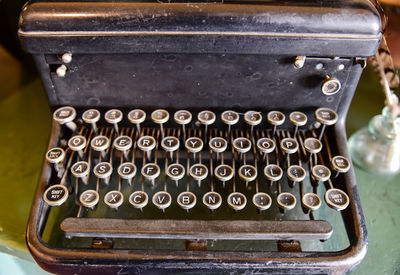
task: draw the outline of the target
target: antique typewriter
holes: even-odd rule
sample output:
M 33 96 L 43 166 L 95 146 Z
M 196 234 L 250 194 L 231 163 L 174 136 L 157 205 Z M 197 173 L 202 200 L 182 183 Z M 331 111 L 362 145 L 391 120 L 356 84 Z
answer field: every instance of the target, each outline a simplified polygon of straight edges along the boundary
M 381 38 L 381 17 L 374 4 L 367 0 L 307 1 L 226 1 L 222 2 L 90 1 L 37 1 L 29 1 L 21 14 L 19 34 L 22 44 L 35 58 L 53 114 L 52 131 L 27 230 L 27 246 L 40 266 L 53 273 L 247 273 L 340 274 L 352 271 L 367 253 L 367 235 L 353 171 L 346 146 L 345 121 L 347 111 L 367 57 L 375 53 Z

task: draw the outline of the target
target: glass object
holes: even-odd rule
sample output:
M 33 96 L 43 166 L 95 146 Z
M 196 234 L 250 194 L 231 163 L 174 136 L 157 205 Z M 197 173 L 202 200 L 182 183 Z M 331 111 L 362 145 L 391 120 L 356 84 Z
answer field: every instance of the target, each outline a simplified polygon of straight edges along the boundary
M 400 117 L 392 117 L 387 106 L 383 110 L 381 115 L 377 115 L 372 118 L 367 126 L 361 129 L 351 136 L 349 140 L 349 149 L 354 163 L 361 168 L 374 173 L 383 174 L 397 174 L 400 170 Z

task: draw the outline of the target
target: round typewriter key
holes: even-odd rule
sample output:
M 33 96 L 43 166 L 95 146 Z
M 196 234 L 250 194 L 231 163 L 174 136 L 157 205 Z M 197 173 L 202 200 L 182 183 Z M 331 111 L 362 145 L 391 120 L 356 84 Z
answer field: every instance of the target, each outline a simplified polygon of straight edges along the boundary
M 252 200 L 254 205 L 260 210 L 265 210 L 269 209 L 272 203 L 272 201 L 271 197 L 267 194 L 262 192 L 259 192 L 254 195 Z
M 110 208 L 114 208 L 117 209 L 121 204 L 122 206 L 123 200 L 124 198 L 122 193 L 121 192 L 116 190 L 111 190 L 113 191 L 109 191 L 104 197 L 104 203 L 108 205 Z
M 233 142 L 233 146 L 235 150 L 241 153 L 245 153 L 249 151 L 250 151 L 251 147 L 251 142 L 249 139 L 242 137 L 238 137 L 240 138 L 236 138 Z
M 336 156 L 332 158 L 331 163 L 332 169 L 336 171 L 335 179 L 337 177 L 339 173 L 346 173 L 350 168 L 350 161 L 346 158 L 342 156 Z
M 328 181 L 331 175 L 331 174 L 330 170 L 325 166 L 323 165 L 316 165 L 312 167 L 312 176 L 317 180 L 323 182 Z
M 53 119 L 61 125 L 65 124 L 68 128 L 72 130 L 73 132 L 76 131 L 77 127 L 75 123 L 72 121 L 75 119 L 76 115 L 76 111 L 73 107 L 69 106 L 65 106 L 57 109 L 53 114 Z
M 284 192 L 282 193 L 280 193 L 277 198 L 277 202 L 279 206 L 280 207 L 286 210 L 289 210 L 294 208 L 296 204 L 296 200 L 295 196 L 290 193 Z
M 139 138 L 137 142 L 137 146 L 143 151 L 146 152 L 147 156 L 147 157 L 150 161 L 151 155 L 151 151 L 155 148 L 156 144 L 156 140 L 151 136 L 143 136 Z
M 109 123 L 114 125 L 114 128 L 117 134 L 119 134 L 119 132 L 118 123 L 122 121 L 123 117 L 123 113 L 119 110 L 117 109 L 111 109 L 105 113 L 105 120 Z
M 179 149 L 180 145 L 180 142 L 178 138 L 171 136 L 167 136 L 169 137 L 164 137 L 161 142 L 161 147 L 167 152 L 169 152 L 170 159 L 172 160 L 173 158 L 173 152 Z
M 315 111 L 315 116 L 318 122 L 319 122 L 324 125 L 331 125 L 335 124 L 338 118 L 338 116 L 335 111 L 329 108 L 320 108 Z
M 280 145 L 281 149 L 287 154 L 292 154 L 296 152 L 297 152 L 298 148 L 298 143 L 295 139 L 291 138 L 285 138 L 281 141 Z
M 260 124 L 262 120 L 262 116 L 260 112 L 254 111 L 247 111 L 244 115 L 244 119 L 247 124 L 253 126 L 259 125 Z
M 215 192 L 209 192 L 205 194 L 204 195 L 202 199 L 204 205 L 208 208 L 212 210 L 216 209 L 220 207 L 222 203 L 222 198 L 220 194 Z
M 285 116 L 282 112 L 278 111 L 270 111 L 267 115 L 267 120 L 273 127 L 272 136 L 275 136 L 277 126 L 281 125 L 283 124 L 285 120 Z
M 133 109 L 135 110 L 131 110 L 128 114 L 128 119 L 131 123 L 135 124 L 139 124 L 144 122 L 146 118 L 146 114 L 143 110 L 139 109 Z
M 163 210 L 163 211 L 171 205 L 171 203 L 172 199 L 170 194 L 168 192 L 164 191 L 161 191 L 154 194 L 152 200 L 153 204 L 158 208 Z
M 132 182 L 132 178 L 135 177 L 137 170 L 136 166 L 132 163 L 130 162 L 126 162 L 120 164 L 117 171 L 119 176 L 123 179 L 126 179 L 128 182 L 130 186 Z
M 204 138 L 205 136 L 205 142 L 207 142 L 208 134 L 208 125 L 210 125 L 214 123 L 216 119 L 216 115 L 211 111 L 210 111 L 207 110 L 199 112 L 197 117 L 199 122 L 205 126 L 205 133 Z
M 309 210 L 317 210 L 320 208 L 321 204 L 321 200 L 317 194 L 313 193 L 307 193 L 303 195 L 302 199 L 302 203 L 305 208 Z
M 63 161 L 65 157 L 65 153 L 63 149 L 58 147 L 55 147 L 51 149 L 46 153 L 46 158 L 48 162 L 53 163 L 58 163 Z
M 188 192 L 183 192 L 179 194 L 177 198 L 177 202 L 183 209 L 188 210 L 192 208 L 196 205 L 197 200 L 195 195 L 191 192 L 186 191 Z
M 261 138 L 257 140 L 257 144 L 256 145 L 259 151 L 263 153 L 270 153 L 274 151 L 275 149 L 275 144 L 274 140 L 273 140 L 269 138 Z
M 185 169 L 182 164 L 174 163 L 168 166 L 167 169 L 166 173 L 168 177 L 169 177 L 173 180 L 175 180 L 177 187 L 178 185 L 178 181 L 184 177 L 185 173 Z
M 241 193 L 237 192 L 233 192 L 235 193 L 232 193 L 228 196 L 227 201 L 228 205 L 236 211 L 241 210 L 245 207 L 247 203 L 247 199 L 246 196 Z
M 97 191 L 93 190 L 85 190 L 80 196 L 79 200 L 81 204 L 85 207 L 89 208 L 93 208 L 98 204 L 99 200 L 99 195 Z
M 237 123 L 238 123 L 239 119 L 239 114 L 237 112 L 230 110 L 226 110 L 228 111 L 224 111 L 221 115 L 221 119 L 225 124 L 229 125 L 233 125 Z
M 288 167 L 287 172 L 288 179 L 295 183 L 296 182 L 300 182 L 304 180 L 306 176 L 306 171 L 301 166 L 297 165 L 292 165 Z
M 295 111 L 293 112 L 291 112 L 289 116 L 289 119 L 291 122 L 295 127 L 293 134 L 293 137 L 296 137 L 298 130 L 298 129 L 300 126 L 304 126 L 307 122 L 307 116 L 303 112 Z
M 185 110 L 179 110 L 175 112 L 174 116 L 174 120 L 177 124 L 184 125 L 189 124 L 192 120 L 192 115 L 189 111 Z
M 154 123 L 161 124 L 166 123 L 169 119 L 169 114 L 167 110 L 162 109 L 158 109 L 154 111 L 153 111 L 151 115 L 151 118 Z
M 109 184 L 109 180 L 111 175 L 113 171 L 111 164 L 108 162 L 100 162 L 94 167 L 93 171 L 96 177 L 97 177 L 104 180 L 104 183 Z
M 169 119 L 169 114 L 167 110 L 162 109 L 158 109 L 154 111 L 153 111 L 151 115 L 151 118 L 153 122 L 160 125 L 160 130 L 162 139 L 164 137 L 163 126 L 163 124 L 167 122 Z
M 101 153 L 102 158 L 105 159 L 106 159 L 106 152 L 105 152 L 108 148 L 110 144 L 108 137 L 100 135 L 99 136 L 95 136 L 91 141 L 91 148 L 96 151 Z
M 208 175 L 208 169 L 205 165 L 198 163 L 199 164 L 195 164 L 190 167 L 189 174 L 198 182 L 198 186 L 200 187 L 201 181 L 205 179 Z
M 337 93 L 341 88 L 341 84 L 339 80 L 335 78 L 332 78 L 328 76 L 326 76 L 325 79 L 322 84 L 321 89 L 322 93 L 326 95 L 333 95 Z
M 201 139 L 196 137 L 190 137 L 192 138 L 188 138 L 185 143 L 185 146 L 188 151 L 194 153 L 199 152 L 201 151 L 203 147 L 203 143 Z
M 209 142 L 209 146 L 211 150 L 217 153 L 220 153 L 224 152 L 227 148 L 227 142 L 224 138 L 218 137 L 213 137 Z
M 282 112 L 278 111 L 270 111 L 267 115 L 267 119 L 270 124 L 278 126 L 283 124 L 285 120 L 285 116 Z
M 76 135 L 78 136 L 74 136 L 69 139 L 68 144 L 69 148 L 73 151 L 77 151 L 80 158 L 82 159 L 84 158 L 84 154 L 82 150 L 85 148 L 86 144 L 86 139 L 84 136 Z
M 228 137 L 230 137 L 231 127 L 231 126 L 237 124 L 239 120 L 239 115 L 237 112 L 230 110 L 226 110 L 228 111 L 224 111 L 221 115 L 221 119 L 227 126 L 228 124 Z
M 188 138 L 185 142 L 185 147 L 189 153 L 190 152 L 193 153 L 194 158 L 196 158 L 196 153 L 201 151 L 203 148 L 203 142 L 200 138 L 196 137 L 190 137 L 192 138 Z
M 335 124 L 338 118 L 338 116 L 335 111 L 329 108 L 320 108 L 316 110 L 315 113 L 316 120 L 322 124 L 321 132 L 320 133 L 318 139 L 321 140 L 325 130 L 325 127 L 331 125 Z
M 246 182 L 246 188 L 247 186 L 249 184 L 247 183 L 255 180 L 257 176 L 257 170 L 254 166 L 250 165 L 244 165 L 239 168 L 239 174 L 240 178 Z
M 205 110 L 200 112 L 197 117 L 201 124 L 202 123 L 204 125 L 210 125 L 214 123 L 216 119 L 216 115 L 211 111 Z
M 64 172 L 64 168 L 62 164 L 62 160 L 63 161 L 65 157 L 65 153 L 63 149 L 58 147 L 56 147 L 51 149 L 46 153 L 46 157 L 47 161 L 54 164 L 55 171 L 56 171 L 59 177 L 61 177 Z
M 307 122 L 307 117 L 303 112 L 295 111 L 293 112 L 291 112 L 289 116 L 289 120 L 296 126 L 304 126 Z
M 69 193 L 67 189 L 64 185 L 58 184 L 57 185 L 53 185 L 46 189 L 46 190 L 43 195 L 43 198 L 46 203 L 51 206 L 58 206 L 62 204 L 67 200 Z
M 223 187 L 225 187 L 225 182 L 231 180 L 234 174 L 234 172 L 231 166 L 225 164 L 221 164 L 215 168 L 214 173 L 217 178 L 218 179 L 223 182 Z
M 217 157 L 217 162 L 219 159 L 219 154 L 224 152 L 227 148 L 228 143 L 227 142 L 224 138 L 218 137 L 213 137 L 209 142 L 209 147 L 212 151 L 216 153 Z
M 127 158 L 128 160 L 128 152 L 132 146 L 132 139 L 128 136 L 119 136 L 114 140 L 113 144 L 116 149 L 122 152 L 126 160 Z
M 137 130 L 139 134 L 139 136 L 141 135 L 141 131 L 140 124 L 144 122 L 146 118 L 146 114 L 143 110 L 139 109 L 133 109 L 135 110 L 131 110 L 128 114 L 128 120 L 132 123 L 136 125 Z
M 239 138 L 234 139 L 232 145 L 235 150 L 240 153 L 240 159 L 242 159 L 244 153 L 250 151 L 251 147 L 251 141 L 248 139 L 243 137 L 239 137 Z
M 147 205 L 148 201 L 148 194 L 142 191 L 135 191 L 130 195 L 129 200 L 130 204 L 136 208 L 141 209 Z
M 279 180 L 282 178 L 283 172 L 281 168 L 278 165 L 274 164 L 268 164 L 264 169 L 264 174 L 269 181 L 274 182 Z
M 174 117 L 174 121 L 178 124 L 182 125 L 183 136 L 183 140 L 186 140 L 186 132 L 185 125 L 190 123 L 192 120 L 192 115 L 189 111 L 185 110 L 179 110 L 175 112 Z
M 96 123 L 100 120 L 100 116 L 101 116 L 99 111 L 95 109 L 88 109 L 90 110 L 86 110 L 82 115 L 82 119 L 85 123 L 93 125 L 92 126 L 93 131 L 97 134 L 98 133 L 98 129 Z
M 89 182 L 87 181 L 90 170 L 90 167 L 88 162 L 84 161 L 80 161 L 75 163 L 71 166 L 71 173 L 77 178 L 81 178 L 82 182 L 85 184 L 86 184 Z
M 244 119 L 247 124 L 251 126 L 250 132 L 251 134 L 251 136 L 253 136 L 253 132 L 254 126 L 256 126 L 260 124 L 262 120 L 262 116 L 260 112 L 254 111 L 247 111 L 244 115 Z
M 272 136 L 275 136 L 275 134 L 277 126 L 281 125 L 283 124 L 285 120 L 285 116 L 282 112 L 278 111 L 270 111 L 267 115 L 267 120 L 273 127 Z
M 260 138 L 259 140 L 258 138 L 256 145 L 258 150 L 263 154 L 263 158 L 265 159 L 268 153 L 270 153 L 274 151 L 275 149 L 275 141 L 269 138 Z
M 148 180 L 150 180 L 154 185 L 154 181 L 160 174 L 160 169 L 158 165 L 154 163 L 147 163 L 142 167 L 141 174 Z
M 321 151 L 322 147 L 322 143 L 318 139 L 314 138 L 308 138 L 304 140 L 304 147 L 307 152 L 313 154 L 318 153 Z
M 325 200 L 329 207 L 330 207 L 338 211 L 343 210 L 349 205 L 349 198 L 347 194 L 341 190 L 336 188 L 332 188 L 328 190 L 327 190 L 325 194 Z

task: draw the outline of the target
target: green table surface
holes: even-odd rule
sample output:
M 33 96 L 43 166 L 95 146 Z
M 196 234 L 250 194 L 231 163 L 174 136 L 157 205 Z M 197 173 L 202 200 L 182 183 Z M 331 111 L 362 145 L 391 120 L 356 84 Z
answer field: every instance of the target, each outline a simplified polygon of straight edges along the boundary
M 50 131 L 51 115 L 40 80 L 36 77 L 32 80 L 16 86 L 17 88 L 5 91 L 4 86 L 0 85 L 0 156 L 0 251 L 24 259 L 32 260 L 27 249 L 25 241 L 25 230 L 32 200 L 38 179 Z M 356 168 L 356 172 L 359 189 L 369 235 L 369 248 L 367 256 L 355 272 L 355 274 L 400 274 L 400 199 L 400 176 L 393 177 L 373 175 Z M 378 85 L 378 80 L 371 70 L 365 70 L 348 116 L 348 134 L 367 124 L 372 115 L 379 114 L 383 106 L 383 98 Z M 23 74 L 20 79 L 25 79 Z

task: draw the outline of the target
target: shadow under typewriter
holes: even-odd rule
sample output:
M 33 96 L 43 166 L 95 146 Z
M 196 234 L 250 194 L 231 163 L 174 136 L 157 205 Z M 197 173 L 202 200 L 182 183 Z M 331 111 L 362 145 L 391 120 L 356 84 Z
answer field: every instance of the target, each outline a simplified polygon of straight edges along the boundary
M 244 124 L 238 127 L 239 114 L 233 111 L 220 115 L 225 127 L 214 129 L 215 114 L 209 111 L 199 113 L 198 119 L 202 125 L 190 126 L 191 116 L 189 112 L 174 116 L 177 128 L 163 127 L 170 115 L 159 109 L 152 114 L 153 125 L 143 127 L 139 112 L 128 120 L 137 126 L 118 125 L 123 115 L 117 111 L 104 119 L 111 125 L 96 126 L 101 114 L 96 110 L 92 110 L 91 118 L 86 111 L 83 116 L 84 124 L 77 126 L 72 122 L 60 121 L 75 131 L 66 130 L 65 125 L 55 125 L 51 144 L 55 146 L 47 154 L 48 161 L 56 164 L 51 168 L 50 186 L 44 193 L 44 210 L 48 210 L 45 225 L 42 229 L 42 238 L 49 246 L 57 248 L 92 248 L 239 251 L 313 251 L 332 252 L 346 249 L 350 244 L 341 212 L 351 202 L 343 190 L 344 186 L 341 172 L 346 173 L 349 168 L 349 161 L 336 153 L 334 140 L 330 140 L 324 135 L 325 125 L 333 124 L 337 118 L 335 113 L 330 110 L 318 109 L 315 113 L 316 119 L 324 125 L 320 129 L 308 130 L 304 125 L 308 117 L 300 112 L 292 112 L 289 117 L 292 124 L 291 128 L 281 129 L 280 125 L 285 121 L 285 115 L 274 110 L 267 115 L 268 127 L 258 125 L 262 118 L 258 112 L 244 114 Z

